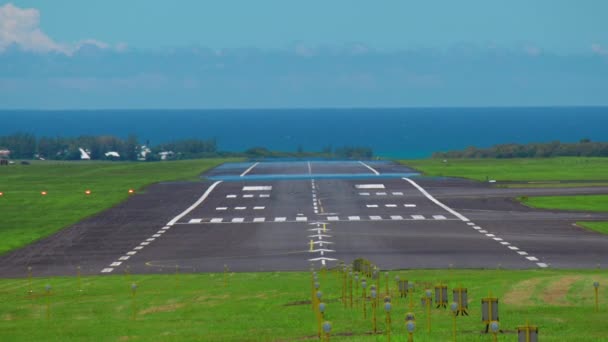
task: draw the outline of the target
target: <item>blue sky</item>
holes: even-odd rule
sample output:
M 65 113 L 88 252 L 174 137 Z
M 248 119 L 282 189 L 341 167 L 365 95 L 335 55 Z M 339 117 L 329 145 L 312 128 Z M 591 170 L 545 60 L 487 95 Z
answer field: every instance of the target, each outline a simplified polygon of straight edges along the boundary
M 560 52 L 584 52 L 594 43 L 608 44 L 608 27 L 605 15 L 608 11 L 608 2 L 603 0 L 588 0 L 574 2 L 570 0 L 512 0 L 508 1 L 486 0 L 441 1 L 435 0 L 417 1 L 395 0 L 378 1 L 356 0 L 310 0 L 304 1 L 282 0 L 183 0 L 175 1 L 127 0 L 82 1 L 78 0 L 14 0 L 16 6 L 37 8 L 41 13 L 41 27 L 50 36 L 60 41 L 77 41 L 84 38 L 91 38 L 112 43 L 122 42 L 142 48 L 155 48 L 168 46 L 201 45 L 217 48 L 242 47 L 280 48 L 298 40 L 313 44 L 335 44 L 359 42 L 382 48 L 426 47 L 445 48 L 458 43 L 496 44 L 502 46 L 532 45 Z
M 90 1 L 70 0 L 0 0 L 0 108 L 170 108 L 408 106 L 519 106 L 542 105 L 607 105 L 608 73 L 608 1 L 522 0 L 406 1 L 314 0 L 302 1 L 280 0 L 165 1 L 119 0 Z

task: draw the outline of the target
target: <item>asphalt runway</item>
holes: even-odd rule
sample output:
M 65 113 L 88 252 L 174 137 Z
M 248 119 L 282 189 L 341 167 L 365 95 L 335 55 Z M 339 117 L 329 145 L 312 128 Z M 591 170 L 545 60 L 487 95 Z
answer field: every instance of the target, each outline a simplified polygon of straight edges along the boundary
M 152 186 L 119 205 L 38 242 L 0 257 L 0 275 L 7 277 L 25 276 L 29 265 L 38 276 L 74 274 L 78 265 L 84 274 L 116 274 L 128 271 L 134 273 L 169 273 L 179 267 L 180 272 L 220 272 L 226 264 L 232 271 L 307 270 L 310 264 L 332 266 L 340 260 L 347 262 L 359 257 L 367 258 L 384 269 L 431 268 L 506 268 L 515 269 L 538 268 L 587 268 L 604 267 L 608 260 L 608 237 L 573 226 L 574 222 L 581 220 L 608 220 L 608 215 L 531 209 L 512 200 L 514 196 L 599 193 L 608 193 L 608 188 L 530 189 L 501 189 L 482 183 L 456 179 L 416 177 L 411 168 L 388 162 L 350 162 L 298 161 L 294 162 L 258 162 L 226 164 L 206 173 L 207 180 L 199 183 L 163 183 Z

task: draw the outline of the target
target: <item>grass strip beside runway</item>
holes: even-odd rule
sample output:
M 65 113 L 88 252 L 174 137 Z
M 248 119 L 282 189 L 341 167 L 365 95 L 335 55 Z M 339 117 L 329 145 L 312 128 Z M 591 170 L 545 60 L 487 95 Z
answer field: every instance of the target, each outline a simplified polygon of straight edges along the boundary
M 600 233 L 604 234 L 608 234 L 608 222 L 577 222 L 577 225 L 579 225 L 597 232 Z
M 0 254 L 21 247 L 119 203 L 127 198 L 129 189 L 141 190 L 147 185 L 161 181 L 198 179 L 199 173 L 231 160 L 225 159 L 203 159 L 169 162 L 144 163 L 122 162 L 34 162 L 30 165 L 17 165 L 6 167 L 0 167 L 0 204 Z M 85 190 L 91 190 L 91 195 L 85 195 Z M 46 196 L 41 195 L 42 190 L 47 192 Z
M 505 181 L 608 181 L 608 158 L 559 157 L 538 159 L 527 158 L 519 159 L 450 159 L 445 162 L 441 159 L 401 160 L 400 163 L 417 169 L 429 176 L 446 176 L 467 178 L 482 181 L 490 180 Z M 539 188 L 545 184 L 534 184 Z M 549 182 L 548 186 L 555 186 Z
M 245 273 L 229 274 L 226 288 L 223 274 L 123 275 L 82 277 L 80 285 L 76 277 L 34 278 L 31 284 L 34 293 L 28 294 L 30 287 L 28 279 L 0 279 L 0 330 L 3 340 L 86 341 L 240 341 L 315 340 L 317 326 L 310 302 L 311 275 L 306 272 Z M 415 341 L 451 341 L 452 317 L 449 310 L 432 308 L 432 329 L 430 334 L 426 332 L 426 310 L 419 304 L 425 283 L 434 285 L 443 279 L 450 288 L 462 285 L 469 290 L 470 316 L 457 317 L 458 341 L 489 341 L 491 337 L 480 333 L 484 328 L 480 316 L 480 300 L 490 294 L 499 298 L 501 328 L 506 332 L 499 339 L 515 340 L 514 331 L 528 320 L 539 327 L 542 341 L 600 341 L 608 336 L 608 290 L 608 274 L 598 270 L 550 270 L 425 270 L 390 272 L 390 290 L 394 295 L 396 274 L 415 283 L 414 305 L 417 327 Z M 332 340 L 355 341 L 369 341 L 386 340 L 382 335 L 372 336 L 371 303 L 367 303 L 367 319 L 363 319 L 361 303 L 353 309 L 345 308 L 340 301 L 342 281 L 333 273 L 319 274 L 323 300 L 327 304 L 326 317 L 333 325 Z M 405 317 L 410 299 L 392 297 L 392 339 L 405 342 Z M 595 312 L 594 281 L 600 281 L 600 312 Z M 381 306 L 378 310 L 378 331 L 385 331 L 385 314 Z M 380 299 L 385 295 L 384 273 L 380 285 Z M 47 283 L 51 286 L 50 296 L 44 294 Z M 136 295 L 132 295 L 131 284 L 137 284 Z
M 608 195 L 578 195 L 576 196 L 537 196 L 526 198 L 517 198 L 523 203 L 531 207 L 545 209 L 552 209 L 577 211 L 608 212 Z

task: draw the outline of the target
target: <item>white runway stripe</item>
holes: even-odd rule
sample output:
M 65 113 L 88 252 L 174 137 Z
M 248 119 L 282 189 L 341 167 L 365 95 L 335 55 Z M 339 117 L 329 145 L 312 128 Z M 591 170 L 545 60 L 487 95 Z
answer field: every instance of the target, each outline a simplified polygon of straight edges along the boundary
M 244 186 L 242 189 L 242 191 L 268 191 L 272 190 L 272 186 Z
M 225 196 L 227 197 L 225 198 L 235 198 L 238 196 L 234 194 L 230 194 Z
M 446 220 L 446 217 L 442 215 L 433 215 L 433 218 L 437 220 Z
M 261 210 L 265 209 L 265 206 L 256 206 L 252 208 L 255 210 Z
M 349 216 L 348 219 L 352 221 L 356 221 L 360 220 L 360 217 L 358 216 Z
M 263 217 L 258 217 L 254 218 L 253 222 L 265 222 L 265 218 Z
M 299 222 L 306 222 L 308 220 L 307 217 L 296 217 L 296 221 Z
M 415 220 L 423 220 L 426 218 L 422 215 L 411 215 L 411 217 Z
M 394 215 L 390 217 L 392 218 L 390 219 L 395 220 L 403 220 L 403 217 L 399 215 Z
M 201 223 L 202 221 L 202 219 L 192 219 L 188 222 L 191 223 Z
M 233 217 L 232 222 L 236 223 L 240 223 L 244 222 L 244 218 L 234 218 Z
M 393 195 L 398 196 L 402 196 L 404 195 L 403 192 L 392 192 Z
M 247 194 L 243 195 L 243 198 L 252 198 L 255 196 L 252 194 Z
M 329 216 L 327 217 L 328 221 L 338 221 L 339 219 L 339 217 L 337 216 Z
M 235 207 L 235 210 L 246 210 L 247 207 Z
M 240 176 L 241 177 L 243 177 L 248 173 L 255 167 L 260 163 L 258 162 L 255 163 L 250 167 L 243 172 Z
M 377 221 L 378 220 L 382 220 L 382 217 L 380 216 L 369 216 L 371 220 Z
M 385 192 L 376 192 L 376 195 L 380 196 L 384 196 L 388 194 Z
M 367 205 L 366 206 L 366 207 L 371 208 L 378 208 L 378 205 L 376 204 L 369 204 Z
M 228 209 L 227 207 L 216 207 L 216 210 L 219 211 L 224 211 Z
M 408 208 L 412 208 L 416 207 L 416 204 L 404 204 L 404 207 Z
M 213 218 L 209 221 L 212 223 L 221 223 L 223 220 L 223 218 Z
M 260 194 L 259 197 L 262 198 L 269 198 L 270 196 L 270 194 Z
M 390 208 L 395 208 L 398 206 L 395 204 L 385 204 L 385 207 Z
M 366 167 L 376 175 L 377 175 L 381 174 L 376 170 L 367 164 L 361 161 L 359 161 L 359 163 Z
M 470 220 L 464 216 L 447 206 L 436 199 L 414 181 L 408 178 L 402 178 L 405 180 L 415 187 L 424 195 L 430 200 L 447 211 L 461 220 L 467 222 L 471 221 Z
M 385 185 L 383 184 L 357 184 L 356 183 L 355 188 L 360 189 L 385 189 Z
M 371 194 L 368 192 L 360 192 L 359 195 L 364 196 L 368 196 Z
M 274 221 L 277 222 L 284 222 L 286 221 L 286 217 L 276 217 Z

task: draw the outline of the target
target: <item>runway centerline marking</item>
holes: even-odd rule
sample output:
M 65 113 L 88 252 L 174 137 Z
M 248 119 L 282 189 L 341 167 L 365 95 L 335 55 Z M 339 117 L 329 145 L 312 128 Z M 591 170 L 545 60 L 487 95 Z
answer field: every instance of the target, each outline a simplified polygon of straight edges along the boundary
M 376 170 L 367 164 L 361 161 L 358 162 L 370 170 L 376 175 L 380 175 L 380 173 Z
M 189 207 L 182 212 L 167 223 L 162 229 L 165 231 L 169 229 L 180 220 L 187 215 L 193 210 L 203 203 L 208 197 L 211 193 L 222 181 L 216 181 L 206 190 L 200 198 Z M 153 241 L 158 237 L 158 238 L 162 235 L 155 233 L 151 236 L 158 236 L 154 237 L 148 238 L 130 251 L 129 251 L 124 255 L 118 258 L 118 260 L 128 260 L 130 256 L 136 254 L 138 250 L 142 249 Z M 111 262 L 110 267 L 103 268 L 100 273 L 109 273 L 113 272 L 114 268 L 121 265 L 121 261 L 116 261 L 112 263 Z
M 243 172 L 240 176 L 240 177 L 244 177 L 246 175 L 255 167 L 260 163 L 258 162 L 255 163 L 250 167 Z

